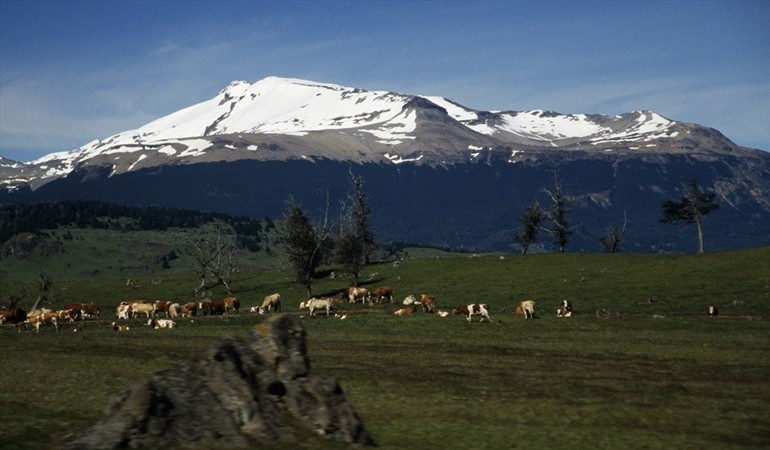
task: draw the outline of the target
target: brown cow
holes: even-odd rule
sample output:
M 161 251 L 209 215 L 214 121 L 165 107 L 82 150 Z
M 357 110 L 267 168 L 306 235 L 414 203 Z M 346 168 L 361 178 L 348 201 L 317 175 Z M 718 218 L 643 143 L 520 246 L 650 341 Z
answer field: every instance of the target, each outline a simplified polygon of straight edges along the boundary
M 225 314 L 225 300 L 211 300 L 211 302 L 209 305 L 209 315 L 214 316 L 220 316 Z
M 27 318 L 27 313 L 23 308 L 19 307 L 13 307 L 8 310 L 4 310 L 0 311 L 0 324 L 6 323 L 10 323 L 16 326 L 19 332 L 20 332 L 23 325 Z
M 383 299 L 387 299 L 389 303 L 393 303 L 393 295 L 394 295 L 392 287 L 383 286 L 381 287 L 377 287 L 371 290 L 369 296 L 370 294 L 370 299 L 374 299 L 378 303 L 382 303 Z

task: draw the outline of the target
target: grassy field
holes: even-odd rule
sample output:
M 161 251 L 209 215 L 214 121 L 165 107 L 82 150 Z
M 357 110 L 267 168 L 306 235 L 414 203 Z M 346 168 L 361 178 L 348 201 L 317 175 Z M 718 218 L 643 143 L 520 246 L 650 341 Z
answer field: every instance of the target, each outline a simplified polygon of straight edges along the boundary
M 396 291 L 396 305 L 339 305 L 348 318 L 307 317 L 297 309 L 305 290 L 291 281 L 289 272 L 278 270 L 246 270 L 239 273 L 234 286 L 246 309 L 274 291 L 281 293 L 285 312 L 303 316 L 313 371 L 335 374 L 379 446 L 386 449 L 551 448 L 768 448 L 770 438 L 770 247 L 729 253 L 694 255 L 587 254 L 424 257 L 405 260 L 398 268 L 386 263 L 368 266 L 363 274 L 364 286 L 391 285 Z M 139 279 L 139 287 L 129 288 L 122 277 L 58 279 L 51 297 L 56 307 L 72 301 L 94 302 L 102 308 L 102 321 L 86 321 L 78 334 L 67 324 L 58 335 L 52 329 L 20 334 L 8 326 L 0 327 L 0 440 L 3 448 L 54 448 L 63 433 L 98 420 L 110 399 L 152 373 L 197 355 L 220 335 L 245 335 L 263 317 L 243 311 L 238 317 L 201 317 L 181 320 L 174 330 L 152 330 L 135 320 L 129 333 L 113 333 L 108 327 L 118 302 L 132 298 L 186 300 L 198 281 L 180 271 L 158 280 L 154 273 Z M 434 293 L 440 309 L 448 310 L 467 302 L 487 302 L 497 323 L 468 323 L 460 316 L 437 317 L 422 313 L 404 318 L 391 315 L 407 294 Z M 332 294 L 346 286 L 351 279 L 323 277 L 313 285 L 314 295 Z M 526 321 L 512 314 L 517 301 L 535 299 L 538 319 Z M 560 299 L 571 299 L 577 314 L 571 318 L 554 317 Z M 25 287 L 21 278 L 5 278 L 0 287 L 5 294 Z M 338 444 L 310 439 L 302 448 L 343 448 Z M 708 304 L 719 304 L 721 315 L 710 319 L 705 313 Z M 596 308 L 611 310 L 615 318 L 596 318 Z

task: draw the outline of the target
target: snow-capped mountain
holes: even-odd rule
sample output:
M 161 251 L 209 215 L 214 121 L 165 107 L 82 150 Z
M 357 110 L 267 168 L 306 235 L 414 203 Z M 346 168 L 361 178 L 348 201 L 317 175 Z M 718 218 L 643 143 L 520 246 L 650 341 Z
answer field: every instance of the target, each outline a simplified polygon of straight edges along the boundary
M 596 235 L 629 213 L 628 245 L 638 251 L 687 249 L 690 236 L 679 228 L 658 224 L 661 201 L 679 196 L 682 182 L 694 176 L 705 189 L 714 190 L 723 206 L 709 218 L 722 230 L 713 247 L 723 249 L 770 244 L 770 153 L 737 146 L 715 129 L 671 120 L 651 111 L 636 111 L 614 116 L 591 114 L 563 114 L 546 111 L 479 111 L 441 97 L 366 90 L 297 79 L 270 77 L 254 83 L 233 82 L 213 98 L 158 119 L 139 128 L 94 141 L 71 151 L 53 153 L 28 164 L 0 158 L 0 203 L 86 199 L 138 205 L 171 206 L 256 216 L 280 217 L 289 194 L 314 211 L 331 197 L 345 198 L 352 166 L 366 180 L 366 191 L 372 198 L 373 222 L 379 239 L 481 249 L 510 250 L 516 215 L 535 198 L 547 205 L 543 192 L 558 172 L 573 201 L 574 244 L 577 249 L 596 250 Z
M 23 185 L 38 186 L 69 173 L 80 165 L 112 166 L 113 175 L 165 164 L 183 164 L 244 159 L 277 160 L 302 158 L 391 163 L 449 164 L 482 158 L 490 151 L 506 152 L 512 163 L 552 149 L 563 149 L 602 152 L 697 152 L 734 151 L 739 148 L 719 133 L 699 126 L 676 122 L 649 111 L 637 111 L 615 116 L 557 113 L 544 111 L 504 112 L 477 111 L 441 97 L 408 95 L 382 91 L 371 91 L 297 79 L 269 77 L 252 84 L 241 81 L 233 82 L 213 98 L 158 119 L 139 128 L 94 141 L 74 150 L 54 153 L 27 164 L 0 161 L 0 185 L 11 189 Z

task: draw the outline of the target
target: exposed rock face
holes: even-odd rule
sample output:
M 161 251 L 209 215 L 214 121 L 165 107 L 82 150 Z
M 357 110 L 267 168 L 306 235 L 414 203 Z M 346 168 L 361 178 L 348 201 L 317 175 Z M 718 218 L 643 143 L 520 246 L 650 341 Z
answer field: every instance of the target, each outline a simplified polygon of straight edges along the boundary
M 63 448 L 74 449 L 164 448 L 252 448 L 261 444 L 289 443 L 308 436 L 308 431 L 354 444 L 371 445 L 375 444 L 354 409 L 347 401 L 338 382 L 331 376 L 311 374 L 306 352 L 304 328 L 291 316 L 280 314 L 255 327 L 250 340 L 232 337 L 222 339 L 211 346 L 199 360 L 191 361 L 177 368 L 158 372 L 145 381 L 124 392 L 107 408 L 106 417 L 86 430 L 67 438 Z

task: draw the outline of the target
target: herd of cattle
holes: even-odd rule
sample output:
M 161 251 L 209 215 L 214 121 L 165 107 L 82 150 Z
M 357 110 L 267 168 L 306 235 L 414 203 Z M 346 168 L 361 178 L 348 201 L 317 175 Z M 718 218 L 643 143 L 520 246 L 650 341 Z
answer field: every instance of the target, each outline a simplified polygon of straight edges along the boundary
M 130 326 L 119 321 L 139 318 L 147 321 L 146 325 L 154 329 L 173 328 L 177 325 L 174 319 L 202 315 L 206 316 L 240 314 L 241 304 L 239 299 L 233 296 L 213 300 L 193 301 L 182 304 L 164 300 L 149 302 L 142 300 L 123 301 L 115 308 L 116 320 L 111 323 L 111 328 L 116 331 L 130 331 Z M 61 322 L 74 322 L 100 318 L 99 308 L 92 303 L 75 303 L 66 305 L 62 310 L 38 309 L 28 313 L 21 307 L 0 308 L 0 325 L 7 323 L 15 325 L 18 330 L 34 327 L 38 333 L 42 325 L 52 325 L 58 332 Z M 368 289 L 361 287 L 350 286 L 333 297 L 312 298 L 300 303 L 299 310 L 308 309 L 310 317 L 323 313 L 328 316 L 334 315 L 342 319 L 348 317 L 337 313 L 337 305 L 344 303 L 394 303 L 394 289 L 385 286 Z M 447 317 L 451 311 L 438 310 L 435 295 L 423 294 L 418 298 L 411 294 L 403 300 L 403 307 L 396 310 L 393 314 L 400 317 L 414 315 L 418 310 L 441 317 Z M 451 313 L 462 315 L 471 323 L 474 316 L 480 316 L 479 322 L 493 322 L 488 304 L 475 303 L 462 305 L 452 309 Z M 281 296 L 277 293 L 265 296 L 260 306 L 250 307 L 249 312 L 263 314 L 281 311 Z M 520 301 L 516 307 L 515 314 L 526 319 L 535 318 L 535 302 L 531 300 Z M 573 308 L 571 302 L 563 299 L 556 311 L 556 317 L 573 317 Z M 716 316 L 720 313 L 715 305 L 710 305 L 707 311 L 708 316 Z M 79 331 L 81 327 L 76 327 L 74 331 Z
M 175 319 L 202 315 L 206 316 L 240 314 L 241 302 L 236 296 L 219 299 L 187 302 L 183 304 L 164 300 L 149 302 L 142 300 L 122 301 L 115 309 L 116 320 L 111 322 L 111 328 L 116 331 L 130 331 L 130 326 L 119 321 L 138 319 L 146 320 L 146 325 L 154 329 L 173 328 L 177 325 Z M 28 314 L 22 308 L 16 307 L 0 311 L 0 324 L 7 323 L 14 324 L 19 331 L 33 327 L 39 332 L 41 325 L 52 325 L 58 332 L 61 322 L 73 322 L 100 318 L 99 308 L 92 303 L 75 303 L 66 305 L 62 310 L 36 309 Z M 343 319 L 348 316 L 337 314 L 337 306 L 341 303 L 394 303 L 394 289 L 385 286 L 368 289 L 361 287 L 349 286 L 336 296 L 330 297 L 312 298 L 300 303 L 299 310 L 308 309 L 310 317 L 323 313 L 328 316 L 334 315 Z M 435 295 L 423 294 L 418 298 L 411 294 L 403 300 L 404 307 L 392 313 L 396 316 L 408 316 L 417 312 L 419 307 L 424 312 L 445 318 L 451 312 L 438 309 Z M 462 314 L 470 323 L 473 316 L 480 316 L 480 322 L 486 320 L 491 323 L 490 310 L 488 304 L 466 304 L 453 309 L 452 314 Z M 265 296 L 260 306 L 250 307 L 249 312 L 262 314 L 281 311 L 281 296 L 277 293 Z M 516 315 L 529 319 L 535 316 L 535 302 L 531 300 L 521 301 L 516 308 Z M 557 311 L 557 317 L 571 317 L 573 313 L 571 302 L 563 300 Z

